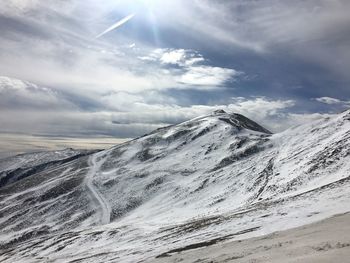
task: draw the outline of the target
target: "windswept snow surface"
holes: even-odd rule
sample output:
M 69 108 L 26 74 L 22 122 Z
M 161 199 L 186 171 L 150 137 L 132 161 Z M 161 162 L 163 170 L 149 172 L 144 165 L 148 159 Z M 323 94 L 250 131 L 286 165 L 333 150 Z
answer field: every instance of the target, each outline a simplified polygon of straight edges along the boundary
M 176 125 L 159 129 L 142 137 L 89 156 L 84 156 L 48 170 L 44 170 L 18 181 L 0 188 L 0 262 L 68 262 L 76 260 L 86 262 L 142 262 L 188 246 L 195 247 L 206 242 L 213 243 L 226 240 L 245 239 L 314 222 L 336 214 L 350 211 L 350 110 L 332 118 L 326 118 L 273 135 L 260 125 L 240 115 L 217 111 L 210 115 L 201 117 Z

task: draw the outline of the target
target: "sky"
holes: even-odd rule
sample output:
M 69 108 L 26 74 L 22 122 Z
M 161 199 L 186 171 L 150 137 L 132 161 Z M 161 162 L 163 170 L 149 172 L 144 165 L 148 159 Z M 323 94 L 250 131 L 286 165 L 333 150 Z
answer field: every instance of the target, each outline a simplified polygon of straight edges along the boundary
M 83 0 L 0 0 L 0 133 L 53 137 L 129 139 L 136 137 L 163 126 L 181 122 L 220 109 L 243 114 L 275 132 L 306 122 L 324 115 L 337 113 L 350 107 L 350 0 L 297 0 L 293 1 L 271 0 L 258 1 L 254 0 Z

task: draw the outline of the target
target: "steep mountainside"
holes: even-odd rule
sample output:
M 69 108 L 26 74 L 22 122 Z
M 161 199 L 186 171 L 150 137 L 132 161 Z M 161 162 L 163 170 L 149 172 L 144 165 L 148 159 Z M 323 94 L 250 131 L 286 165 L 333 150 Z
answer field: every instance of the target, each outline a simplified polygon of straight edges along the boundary
M 333 118 L 324 118 L 312 123 L 294 128 L 278 134 L 273 134 L 258 124 L 239 114 L 228 114 L 223 111 L 217 111 L 210 115 L 197 118 L 180 124 L 160 129 L 142 137 L 106 150 L 73 159 L 46 169 L 41 169 L 19 180 L 15 180 L 0 187 L 0 260 L 4 262 L 25 261 L 76 262 L 80 260 L 87 262 L 139 262 L 181 251 L 205 246 L 229 239 L 241 239 L 273 232 L 316 221 L 338 213 L 350 211 L 350 162 L 350 111 L 345 112 Z

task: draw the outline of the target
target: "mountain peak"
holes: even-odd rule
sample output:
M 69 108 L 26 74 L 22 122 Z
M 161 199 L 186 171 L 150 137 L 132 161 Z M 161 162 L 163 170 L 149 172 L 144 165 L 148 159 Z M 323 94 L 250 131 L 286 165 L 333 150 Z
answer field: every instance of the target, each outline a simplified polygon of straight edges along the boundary
M 218 109 L 218 110 L 213 111 L 213 114 L 227 114 L 227 112 L 222 109 Z
M 231 113 L 233 114 L 229 114 L 231 120 L 232 119 L 236 119 L 234 120 L 238 121 L 239 125 L 244 128 L 247 129 L 264 133 L 271 134 L 273 133 L 256 122 L 248 118 L 243 115 L 236 113 Z
M 232 125 L 237 127 L 238 129 L 242 128 L 254 131 L 270 134 L 272 134 L 273 133 L 256 122 L 248 118 L 241 114 L 237 113 L 229 113 L 223 110 L 223 109 L 214 110 L 211 116 L 218 116 L 218 119 Z

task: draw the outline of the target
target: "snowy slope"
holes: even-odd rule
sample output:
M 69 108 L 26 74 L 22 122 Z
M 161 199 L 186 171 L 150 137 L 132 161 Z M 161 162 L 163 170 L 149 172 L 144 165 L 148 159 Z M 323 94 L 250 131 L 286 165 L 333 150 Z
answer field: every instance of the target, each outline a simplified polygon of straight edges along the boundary
M 260 125 L 238 114 L 228 114 L 222 111 L 217 111 L 210 115 L 201 117 L 176 125 L 159 129 L 140 138 L 88 156 L 84 156 L 47 170 L 43 170 L 19 181 L 0 188 L 0 241 L 1 247 L 0 260 L 4 262 L 33 262 L 48 261 L 57 262 L 79 260 L 86 262 L 135 262 L 149 260 L 157 256 L 165 256 L 169 253 L 199 247 L 229 239 L 242 239 L 313 222 L 336 214 L 350 211 L 350 165 L 349 161 L 350 147 L 350 110 L 332 118 L 323 119 L 276 134 L 272 134 Z
M 13 170 L 20 168 L 25 169 L 23 168 L 28 168 L 52 161 L 65 159 L 79 154 L 83 151 L 79 151 L 72 149 L 68 149 L 56 151 L 41 152 L 27 153 L 5 158 L 0 160 L 0 172 L 6 171 Z
M 51 167 L 56 165 L 57 166 L 70 161 L 92 153 L 97 151 L 76 150 L 72 149 L 67 149 L 63 150 L 47 152 L 38 152 L 22 154 L 11 157 L 0 159 L 0 187 L 1 187 L 19 180 L 41 171 L 47 170 Z

